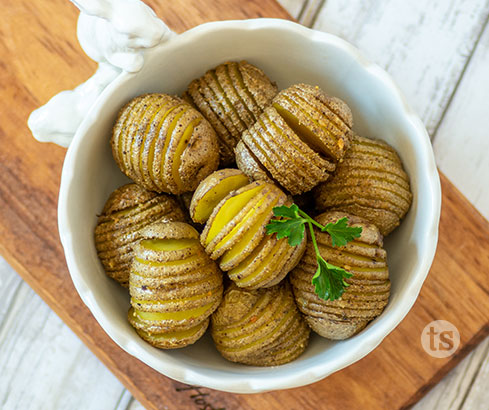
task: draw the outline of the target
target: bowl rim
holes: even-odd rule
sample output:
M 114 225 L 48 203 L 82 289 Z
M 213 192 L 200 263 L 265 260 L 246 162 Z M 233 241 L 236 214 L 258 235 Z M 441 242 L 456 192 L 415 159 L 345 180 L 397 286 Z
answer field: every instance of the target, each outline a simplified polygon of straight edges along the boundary
M 405 317 L 415 302 L 428 273 L 436 251 L 441 204 L 441 187 L 430 139 L 425 127 L 389 74 L 376 64 L 368 61 L 357 48 L 346 41 L 332 34 L 310 29 L 292 21 L 278 19 L 261 18 L 244 20 L 230 20 L 206 23 L 202 24 L 171 38 L 169 42 L 179 42 L 183 44 L 208 31 L 238 30 L 243 31 L 271 29 L 291 31 L 313 43 L 321 43 L 342 49 L 361 65 L 368 74 L 377 78 L 392 94 L 402 107 L 406 120 L 417 135 L 423 157 L 420 161 L 427 166 L 426 183 L 431 201 L 429 209 L 424 209 L 428 214 L 427 219 L 432 223 L 425 229 L 424 236 L 429 246 L 421 255 L 418 269 L 397 303 L 396 309 L 391 311 L 390 321 L 384 322 L 377 332 L 370 332 L 350 353 L 347 360 L 339 358 L 325 363 L 318 362 L 311 367 L 297 371 L 291 376 L 275 374 L 272 379 L 266 373 L 247 375 L 249 379 L 237 382 L 232 378 L 223 377 L 218 380 L 205 374 L 191 369 L 182 369 L 177 360 L 164 362 L 164 366 L 155 366 L 148 354 L 142 355 L 133 342 L 105 316 L 93 292 L 88 286 L 74 257 L 73 236 L 67 210 L 68 191 L 75 178 L 74 169 L 76 154 L 90 125 L 107 98 L 129 78 L 137 74 L 123 72 L 104 89 L 78 128 L 67 152 L 62 170 L 58 207 L 58 224 L 60 236 L 71 278 L 78 293 L 97 321 L 113 341 L 125 351 L 166 376 L 184 383 L 202 386 L 234 393 L 255 393 L 304 386 L 320 380 L 352 364 L 367 355 L 380 344 Z M 148 51 L 151 53 L 159 47 L 163 47 L 168 43 L 164 43 Z

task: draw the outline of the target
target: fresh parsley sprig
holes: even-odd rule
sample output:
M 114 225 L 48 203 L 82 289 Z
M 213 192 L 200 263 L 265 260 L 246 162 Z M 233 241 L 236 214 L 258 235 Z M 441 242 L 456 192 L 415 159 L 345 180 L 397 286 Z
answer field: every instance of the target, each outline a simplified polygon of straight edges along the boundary
M 287 237 L 289 245 L 296 246 L 300 244 L 304 237 L 305 233 L 305 225 L 307 224 L 309 228 L 312 242 L 315 250 L 318 266 L 315 274 L 312 279 L 312 283 L 315 287 L 315 292 L 321 299 L 333 301 L 340 298 L 348 284 L 345 280 L 353 275 L 344 269 L 328 263 L 320 254 L 314 231 L 314 225 L 323 232 L 327 232 L 331 236 L 332 246 L 344 246 L 355 238 L 359 238 L 362 231 L 362 227 L 352 227 L 348 226 L 348 220 L 345 216 L 334 223 L 329 223 L 325 226 L 320 224 L 303 211 L 297 205 L 293 204 L 289 206 L 280 206 L 273 209 L 274 216 L 281 219 L 272 219 L 266 228 L 268 234 L 276 233 L 278 239 Z

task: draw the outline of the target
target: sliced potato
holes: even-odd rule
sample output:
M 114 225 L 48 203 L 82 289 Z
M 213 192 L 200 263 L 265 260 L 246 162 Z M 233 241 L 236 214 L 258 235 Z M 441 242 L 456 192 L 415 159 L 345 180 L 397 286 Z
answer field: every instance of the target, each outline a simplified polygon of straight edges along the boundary
M 275 236 L 265 235 L 261 242 L 249 256 L 234 268 L 228 272 L 229 277 L 241 288 L 252 289 L 270 287 L 277 284 L 296 266 L 305 250 L 306 242 L 306 236 L 299 246 L 293 247 L 289 245 L 286 238 L 277 240 Z
M 209 317 L 221 301 L 223 288 L 222 275 L 216 265 L 206 254 L 199 241 L 199 233 L 190 225 L 180 222 L 152 224 L 141 231 L 142 238 L 134 249 L 134 257 L 131 269 L 130 279 L 131 309 L 128 316 L 130 322 L 141 337 L 157 347 L 166 348 L 182 347 L 197 340 L 205 331 Z
M 341 160 L 350 145 L 352 121 L 351 111 L 345 103 L 336 98 L 325 95 L 319 88 L 303 84 L 297 84 L 286 89 L 277 94 L 269 107 L 265 109 L 253 126 L 243 133 L 242 140 L 247 149 L 243 147 L 236 151 L 238 167 L 251 178 L 261 177 L 263 173 L 257 172 L 256 162 L 270 176 L 293 195 L 299 195 L 310 190 L 320 183 L 326 181 L 335 168 L 337 162 Z
M 228 234 L 241 219 L 241 217 L 245 216 L 252 207 L 258 202 L 260 198 L 258 194 L 265 189 L 268 188 L 266 183 L 259 182 L 255 182 L 241 188 L 236 191 L 232 192 L 222 200 L 214 210 L 209 218 L 201 236 L 201 242 L 206 247 L 208 252 L 211 254 L 215 246 L 224 236 Z
M 250 289 L 272 286 L 280 282 L 297 263 L 305 250 L 305 240 L 298 246 L 293 247 L 289 245 L 286 239 L 278 240 L 274 236 L 266 235 L 266 226 L 273 216 L 273 209 L 290 202 L 286 195 L 277 187 L 273 184 L 265 181 L 256 181 L 231 192 L 218 203 L 211 214 L 201 235 L 201 241 L 210 257 L 219 261 L 220 268 L 224 271 L 229 271 L 229 276 L 238 286 Z
M 240 141 L 236 146 L 235 150 L 236 158 L 236 162 L 239 169 L 243 171 L 250 179 L 256 181 L 261 180 L 271 182 L 273 182 L 273 178 L 268 172 L 265 167 L 262 166 L 260 162 L 243 142 L 244 141 Z
M 317 187 L 315 191 L 315 202 L 318 210 L 343 210 L 362 217 L 378 226 L 382 235 L 387 235 L 398 226 L 410 207 L 412 200 L 412 194 L 410 190 L 409 179 L 396 152 L 384 142 L 358 136 L 354 136 L 351 147 L 343 160 L 339 165 L 332 179 Z
M 200 183 L 193 195 L 190 204 L 190 215 L 193 221 L 201 224 L 205 223 L 218 203 L 231 192 L 236 190 L 249 183 L 248 177 L 242 172 L 236 169 L 221 169 L 211 174 Z
M 333 247 L 329 234 L 314 229 L 320 254 L 327 262 L 340 267 L 350 272 L 353 276 L 345 280 L 349 285 L 341 297 L 333 301 L 320 299 L 316 294 L 312 279 L 315 274 L 317 267 L 316 255 L 312 245 L 307 246 L 304 256 L 296 267 L 292 271 L 290 277 L 297 305 L 304 315 L 307 322 L 315 332 L 326 338 L 339 340 L 350 337 L 364 328 L 371 320 L 380 315 L 388 302 L 390 291 L 390 285 L 386 251 L 383 248 L 383 239 L 377 227 L 358 217 L 341 212 L 330 212 L 319 215 L 316 219 L 322 226 L 347 216 L 350 226 L 362 226 L 362 232 L 360 237 L 342 247 Z
M 203 336 L 210 322 L 209 318 L 206 318 L 205 320 L 188 329 L 173 331 L 152 333 L 137 327 L 136 326 L 136 331 L 140 337 L 153 346 L 162 349 L 172 349 L 184 347 L 192 344 Z M 140 320 L 133 307 L 130 307 L 128 314 L 128 318 L 130 322 L 135 323 L 139 322 Z
M 226 271 L 233 268 L 253 252 L 266 234 L 265 227 L 273 216 L 273 208 L 284 204 L 287 199 L 286 195 L 274 185 L 263 181 L 257 181 L 237 191 L 235 196 L 230 196 L 221 201 L 220 207 L 216 208 L 209 219 L 203 232 L 202 237 L 207 245 L 206 250 L 213 258 L 220 258 L 220 268 Z
M 325 155 L 335 162 L 339 161 L 344 155 L 350 143 L 352 122 L 346 124 L 339 120 L 343 127 L 339 128 L 333 120 L 338 116 L 329 108 L 331 99 L 322 92 L 319 88 L 304 84 L 299 84 L 290 87 L 279 93 L 274 100 L 273 106 L 287 123 L 306 144 L 316 151 Z M 344 112 L 344 117 L 351 119 L 351 112 L 346 104 L 337 98 L 335 101 L 341 101 L 341 107 Z
M 183 221 L 185 217 L 183 212 L 175 200 L 165 194 L 158 194 L 147 190 L 135 184 L 127 184 L 115 190 L 108 199 L 98 219 L 94 234 L 97 253 L 107 275 L 126 287 L 128 287 L 130 266 L 133 254 L 133 247 L 141 237 L 140 230 L 153 222 L 162 221 Z
M 195 190 L 199 182 L 217 168 L 219 159 L 219 148 L 215 131 L 203 116 L 183 99 L 163 94 L 146 94 L 135 98 L 122 108 L 114 126 L 111 141 L 113 156 L 123 173 L 148 190 L 177 194 Z
M 281 285 L 252 291 L 238 289 L 234 284 L 226 290 L 223 301 L 212 317 L 212 334 L 216 347 L 223 357 L 230 361 L 257 366 L 268 366 L 285 364 L 297 358 L 305 349 L 307 345 L 310 331 L 295 305 L 290 285 L 284 281 Z
M 226 62 L 205 73 L 202 77 L 191 82 L 187 89 L 185 95 L 198 108 L 214 127 L 219 137 L 221 148 L 221 165 L 231 165 L 234 161 L 233 151 L 240 139 L 242 133 L 252 125 L 264 109 L 271 101 L 277 92 L 277 88 L 260 69 L 244 61 L 239 62 Z

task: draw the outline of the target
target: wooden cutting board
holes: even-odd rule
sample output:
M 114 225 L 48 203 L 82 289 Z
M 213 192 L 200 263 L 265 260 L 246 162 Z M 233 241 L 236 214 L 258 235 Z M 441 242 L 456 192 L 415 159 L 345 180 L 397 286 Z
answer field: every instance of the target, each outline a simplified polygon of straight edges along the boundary
M 438 249 L 430 274 L 415 305 L 405 319 L 374 352 L 355 364 L 321 381 L 307 387 L 255 395 L 237 395 L 184 385 L 166 378 L 127 354 L 114 344 L 99 326 L 78 296 L 69 277 L 57 231 L 57 200 L 61 170 L 65 150 L 54 145 L 37 143 L 25 125 L 30 112 L 60 90 L 72 88 L 90 76 L 96 65 L 86 57 L 79 47 L 75 36 L 77 9 L 65 0 L 3 0 L 0 18 L 0 99 L 2 105 L 0 119 L 0 252 L 30 285 L 75 332 L 147 409 L 361 409 L 387 409 L 406 408 L 418 400 L 489 333 L 489 282 L 486 275 L 489 262 L 489 224 L 453 186 L 442 174 L 443 201 Z M 171 28 L 179 32 L 206 21 L 260 17 L 291 18 L 274 0 L 221 0 L 207 1 L 195 0 L 159 1 L 153 0 L 148 2 Z M 461 335 L 461 346 L 454 355 L 445 359 L 435 359 L 425 353 L 420 344 L 420 335 L 426 324 L 435 319 L 445 319 L 456 325 Z

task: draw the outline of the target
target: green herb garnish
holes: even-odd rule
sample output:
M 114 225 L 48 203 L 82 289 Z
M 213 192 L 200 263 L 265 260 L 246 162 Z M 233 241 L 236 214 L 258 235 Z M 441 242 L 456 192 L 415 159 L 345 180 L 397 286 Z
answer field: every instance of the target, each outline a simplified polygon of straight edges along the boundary
M 344 246 L 355 238 L 359 238 L 362 231 L 362 227 L 352 227 L 348 226 L 348 220 L 345 216 L 334 223 L 329 223 L 325 226 L 320 224 L 303 211 L 294 203 L 290 206 L 282 206 L 273 208 L 274 216 L 282 219 L 272 219 L 266 228 L 268 234 L 276 233 L 278 240 L 287 236 L 289 245 L 296 246 L 300 244 L 304 237 L 305 233 L 305 224 L 309 226 L 310 234 L 315 251 L 318 265 L 317 270 L 312 279 L 312 283 L 315 287 L 315 292 L 321 299 L 333 301 L 340 298 L 348 284 L 345 280 L 353 275 L 344 269 L 331 264 L 324 260 L 320 254 L 314 232 L 314 225 L 323 232 L 327 232 L 331 236 L 332 246 Z

